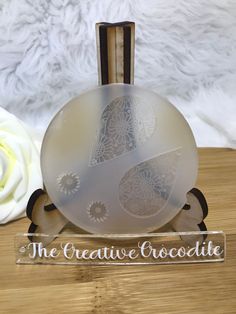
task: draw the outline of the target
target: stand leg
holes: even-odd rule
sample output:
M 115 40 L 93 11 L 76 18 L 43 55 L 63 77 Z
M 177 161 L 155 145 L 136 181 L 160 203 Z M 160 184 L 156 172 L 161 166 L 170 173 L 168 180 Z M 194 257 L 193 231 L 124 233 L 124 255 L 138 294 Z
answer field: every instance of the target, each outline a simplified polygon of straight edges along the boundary
M 174 231 L 178 232 L 207 231 L 206 224 L 205 226 L 204 220 L 208 214 L 208 206 L 205 198 L 202 192 L 198 188 L 194 188 L 187 193 L 187 202 L 181 211 L 170 223 L 170 224 Z M 182 239 L 189 243 L 191 243 L 198 240 L 202 242 L 205 239 L 203 234 L 200 239 L 196 239 L 196 236 L 192 235 L 187 236 L 182 236 Z
M 68 222 L 68 221 L 60 212 L 51 201 L 49 197 L 45 191 L 41 189 L 37 189 L 31 196 L 28 203 L 26 212 L 28 217 L 32 222 L 29 227 L 28 232 L 33 234 L 36 233 L 40 233 L 52 235 L 59 234 Z M 41 238 L 37 237 L 37 242 L 43 242 L 44 245 L 46 245 L 53 241 L 55 237 L 54 236 L 50 236 L 46 238 L 45 237 Z M 34 241 L 34 237 L 33 235 L 28 238 L 32 241 Z

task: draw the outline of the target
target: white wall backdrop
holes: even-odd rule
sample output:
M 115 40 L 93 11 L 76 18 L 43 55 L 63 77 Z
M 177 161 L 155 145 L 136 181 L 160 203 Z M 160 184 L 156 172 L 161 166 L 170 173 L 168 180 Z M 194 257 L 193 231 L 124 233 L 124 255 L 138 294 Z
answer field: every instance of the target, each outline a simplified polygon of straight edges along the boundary
M 128 20 L 136 22 L 136 50 L 135 83 L 153 90 L 172 101 L 186 117 L 192 127 L 198 146 L 219 146 L 236 147 L 236 0 L 91 0 L 0 0 L 0 105 L 16 115 L 31 126 L 39 130 L 42 135 L 51 118 L 68 99 L 97 84 L 97 73 L 95 35 L 95 23 L 101 21 L 113 22 Z

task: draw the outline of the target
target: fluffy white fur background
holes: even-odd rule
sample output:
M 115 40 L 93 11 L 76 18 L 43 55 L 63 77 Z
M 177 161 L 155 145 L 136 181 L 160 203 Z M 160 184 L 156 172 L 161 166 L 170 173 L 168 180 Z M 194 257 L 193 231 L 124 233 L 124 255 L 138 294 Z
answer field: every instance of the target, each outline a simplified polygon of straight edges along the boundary
M 128 20 L 136 22 L 136 50 L 135 83 L 153 90 L 170 99 L 182 112 L 188 120 L 193 130 L 199 146 L 221 146 L 236 147 L 236 0 L 98 0 L 0 0 L 0 105 L 15 114 L 30 125 L 43 132 L 53 115 L 68 99 L 97 84 L 97 73 L 95 35 L 95 23 L 101 21 L 113 22 Z

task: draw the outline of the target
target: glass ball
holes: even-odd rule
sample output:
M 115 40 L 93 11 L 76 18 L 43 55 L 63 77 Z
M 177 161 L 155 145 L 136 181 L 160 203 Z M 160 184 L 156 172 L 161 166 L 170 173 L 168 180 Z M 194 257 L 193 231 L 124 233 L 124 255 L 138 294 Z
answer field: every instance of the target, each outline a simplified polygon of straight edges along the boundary
M 176 216 L 186 202 L 186 194 L 194 185 L 197 177 L 198 161 L 196 145 L 191 129 L 184 118 L 175 107 L 155 93 L 133 85 L 119 84 L 112 84 L 99 87 L 87 92 L 72 100 L 59 111 L 50 124 L 47 130 L 43 141 L 41 153 L 41 168 L 46 189 L 52 201 L 66 218 L 74 224 L 90 233 L 142 233 L 152 231 L 163 226 Z

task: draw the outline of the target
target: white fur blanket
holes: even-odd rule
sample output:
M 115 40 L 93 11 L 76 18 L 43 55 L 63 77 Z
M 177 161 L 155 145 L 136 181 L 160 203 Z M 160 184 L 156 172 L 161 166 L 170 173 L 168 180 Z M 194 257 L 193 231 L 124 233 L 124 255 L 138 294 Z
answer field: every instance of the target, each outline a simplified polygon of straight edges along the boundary
M 78 94 L 83 90 L 97 85 L 97 73 L 94 25 L 99 21 L 115 22 L 125 20 L 136 21 L 136 50 L 135 83 L 149 88 L 170 99 L 182 112 L 190 123 L 199 146 L 221 146 L 236 147 L 236 95 L 235 91 L 236 73 L 236 1 L 232 0 L 145 0 L 15 0 L 0 0 L 0 105 L 7 109 L 43 133 L 48 123 L 56 111 L 70 98 Z

